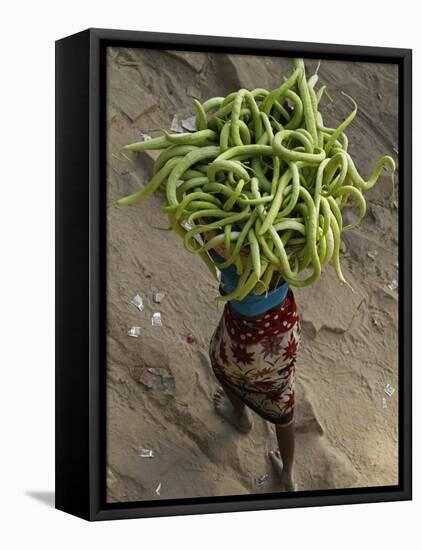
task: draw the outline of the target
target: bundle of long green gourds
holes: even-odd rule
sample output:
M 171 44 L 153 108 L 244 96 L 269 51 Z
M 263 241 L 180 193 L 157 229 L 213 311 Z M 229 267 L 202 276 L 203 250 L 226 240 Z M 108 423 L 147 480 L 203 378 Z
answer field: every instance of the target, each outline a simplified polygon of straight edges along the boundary
M 326 127 L 318 108 L 326 86 L 314 90 L 318 78 L 316 74 L 307 79 L 303 59 L 294 59 L 291 75 L 277 89 L 270 91 L 260 88 L 251 91 L 241 89 L 226 96 L 212 98 L 202 103 L 194 99 L 196 114 L 196 132 L 175 134 L 162 130 L 162 136 L 125 146 L 126 150 L 138 152 L 154 149 L 163 149 L 156 160 L 152 179 L 141 191 L 116 201 L 117 205 L 135 204 L 155 191 L 162 191 L 168 202 L 162 209 L 168 214 L 172 228 L 181 236 L 187 250 L 201 255 L 212 271 L 235 265 L 239 276 L 238 286 L 231 294 L 223 296 L 223 300 L 242 299 L 252 291 L 259 295 L 267 292 L 276 274 L 293 287 L 306 287 L 319 279 L 323 265 L 332 260 L 339 281 L 347 284 L 340 267 L 341 233 L 358 225 L 366 213 L 366 204 L 362 192 L 371 188 L 385 165 L 391 168 L 394 179 L 395 163 L 389 155 L 381 158 L 367 182 L 360 176 L 348 151 L 348 141 L 344 131 L 356 116 L 357 106 L 353 99 L 354 111 L 335 129 Z M 342 210 L 350 198 L 358 209 L 357 221 L 347 226 L 343 225 Z M 224 250 L 220 263 L 213 262 L 208 254 L 211 249 Z M 308 269 L 311 273 L 298 275 Z

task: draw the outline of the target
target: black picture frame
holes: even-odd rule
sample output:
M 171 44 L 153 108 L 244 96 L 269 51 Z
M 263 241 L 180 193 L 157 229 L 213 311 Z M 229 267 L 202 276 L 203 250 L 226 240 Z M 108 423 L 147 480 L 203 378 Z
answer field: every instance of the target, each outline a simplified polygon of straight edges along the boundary
M 412 416 L 411 374 L 412 294 L 411 263 L 412 69 L 412 51 L 408 49 L 326 44 L 97 29 L 89 29 L 56 42 L 56 508 L 88 520 L 99 520 L 344 504 L 407 500 L 412 499 Z M 105 240 L 105 50 L 106 46 L 119 46 L 264 55 L 312 57 L 320 59 L 355 60 L 397 64 L 399 68 L 399 164 L 400 168 L 399 235 L 400 282 L 399 291 L 399 484 L 395 486 L 274 494 L 167 500 L 142 503 L 107 504 L 105 498 L 106 478 L 105 361 Z

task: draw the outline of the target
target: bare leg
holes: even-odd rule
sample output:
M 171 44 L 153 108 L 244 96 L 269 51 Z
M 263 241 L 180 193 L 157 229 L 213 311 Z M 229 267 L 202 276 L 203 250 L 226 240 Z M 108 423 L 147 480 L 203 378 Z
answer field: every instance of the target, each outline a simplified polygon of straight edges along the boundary
M 222 387 L 217 390 L 214 396 L 214 405 L 216 412 L 230 423 L 238 430 L 244 433 L 248 433 L 252 427 L 252 422 L 250 414 L 245 405 L 227 386 L 222 384 Z
M 294 481 L 293 469 L 294 461 L 295 435 L 295 425 L 294 422 L 285 427 L 276 424 L 276 431 L 279 449 L 279 451 L 269 453 L 273 466 L 281 481 L 286 492 L 291 492 L 296 490 L 296 485 Z

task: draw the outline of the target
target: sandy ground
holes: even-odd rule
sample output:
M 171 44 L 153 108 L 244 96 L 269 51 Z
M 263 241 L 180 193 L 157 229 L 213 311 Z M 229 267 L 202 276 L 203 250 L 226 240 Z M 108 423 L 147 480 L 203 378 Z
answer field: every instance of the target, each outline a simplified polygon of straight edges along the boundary
M 266 454 L 276 447 L 275 428 L 254 414 L 254 428 L 248 436 L 241 435 L 213 412 L 212 397 L 217 385 L 210 367 L 207 351 L 210 338 L 221 314 L 221 307 L 212 305 L 217 285 L 199 259 L 186 253 L 177 235 L 152 228 L 166 225 L 166 218 L 160 211 L 161 197 L 130 208 L 108 210 L 108 381 L 108 465 L 107 490 L 109 502 L 274 492 L 280 490 Z M 297 433 L 296 476 L 299 490 L 306 490 L 393 485 L 398 482 L 397 391 L 389 398 L 383 391 L 387 383 L 398 390 L 397 339 L 398 308 L 397 293 L 385 285 L 397 276 L 397 211 L 392 204 L 390 178 L 386 173 L 368 194 L 368 214 L 358 230 L 344 236 L 342 263 L 344 274 L 357 291 L 357 295 L 339 284 L 330 266 L 313 288 L 295 291 L 302 319 L 303 337 L 297 365 Z M 139 139 L 139 133 L 171 125 L 174 114 L 193 115 L 190 93 L 204 98 L 226 94 L 241 87 L 276 87 L 290 68 L 288 59 L 121 49 L 110 49 L 108 57 L 108 158 L 107 185 L 109 198 L 119 198 L 146 184 L 150 176 L 153 162 L 149 155 L 132 156 L 129 163 L 119 158 L 119 147 Z M 397 122 L 398 105 L 397 70 L 396 66 L 324 61 L 320 69 L 321 82 L 327 84 L 332 101 L 323 98 L 322 109 L 326 125 L 337 126 L 350 110 L 350 105 L 339 93 L 344 89 L 358 101 L 359 113 L 348 133 L 351 151 L 362 174 L 367 177 L 382 154 L 396 155 L 398 143 Z M 163 387 L 148 389 L 138 379 L 148 366 L 168 369 L 175 379 L 175 395 L 166 395 Z M 140 313 L 129 301 L 138 293 L 144 298 L 145 310 Z M 161 311 L 163 327 L 151 326 L 152 312 Z M 130 326 L 141 326 L 140 338 L 130 338 L 126 333 Z M 153 303 L 153 291 L 162 290 L 167 294 L 159 305 Z M 140 448 L 153 449 L 156 458 L 141 458 Z M 269 473 L 269 481 L 258 487 L 255 478 Z M 317 61 L 308 61 L 309 70 L 315 68 Z M 368 250 L 375 255 L 375 261 L 367 257 Z M 193 343 L 186 342 L 189 334 L 195 339 Z

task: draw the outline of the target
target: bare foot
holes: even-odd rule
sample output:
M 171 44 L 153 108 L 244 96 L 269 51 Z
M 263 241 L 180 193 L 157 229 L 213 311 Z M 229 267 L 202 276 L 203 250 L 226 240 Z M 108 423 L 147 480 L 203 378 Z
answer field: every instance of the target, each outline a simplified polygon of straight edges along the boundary
M 252 427 L 252 421 L 250 415 L 245 406 L 239 410 L 235 409 L 222 388 L 218 388 L 214 395 L 214 405 L 216 412 L 231 424 L 238 430 L 243 433 L 248 433 Z
M 283 488 L 285 492 L 293 492 L 297 490 L 297 486 L 291 473 L 287 473 L 284 469 L 282 459 L 279 451 L 269 451 L 269 457 L 272 463 L 274 469 L 282 484 L 282 488 Z

